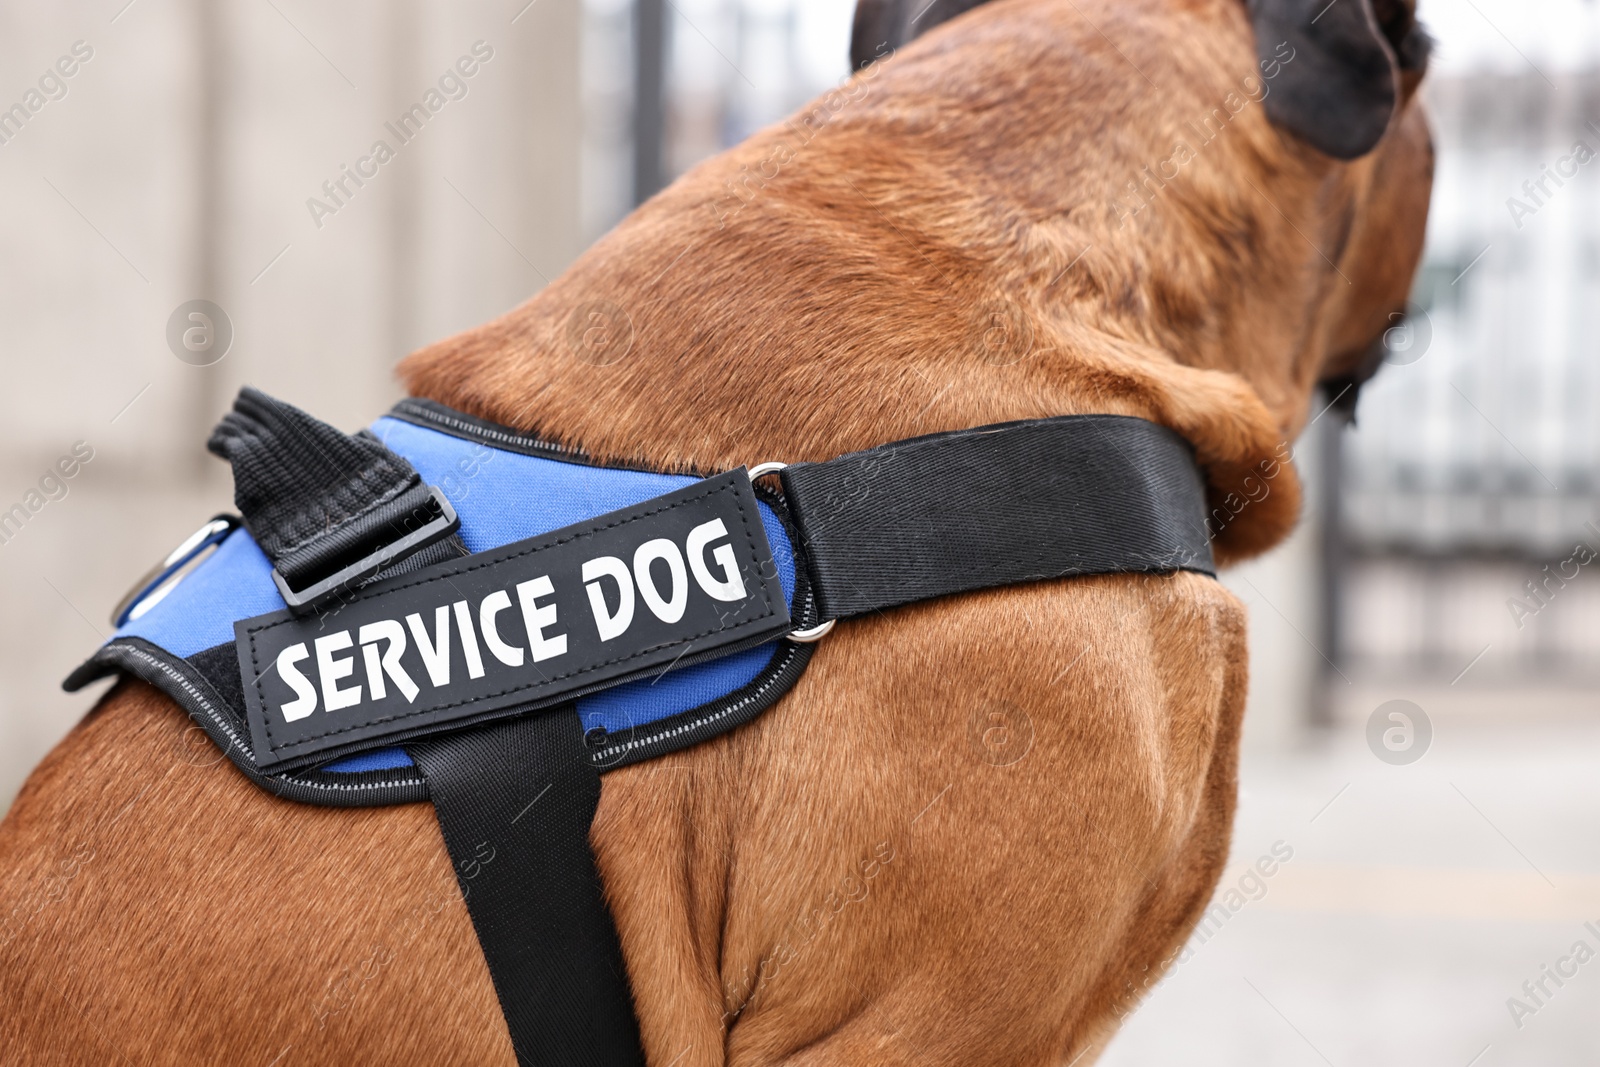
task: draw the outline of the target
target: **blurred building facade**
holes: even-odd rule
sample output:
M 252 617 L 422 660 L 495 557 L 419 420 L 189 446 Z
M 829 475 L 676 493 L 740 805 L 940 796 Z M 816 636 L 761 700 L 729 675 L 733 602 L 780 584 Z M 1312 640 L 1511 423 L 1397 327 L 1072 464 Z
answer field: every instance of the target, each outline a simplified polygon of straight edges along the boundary
M 580 1 L 366 0 L 331 6 L 288 0 L 179 0 L 171 4 L 67 2 L 47 5 L 0 4 L 0 107 L 22 104 L 26 118 L 0 124 L 0 272 L 0 343 L 8 386 L 0 400 L 0 510 L 41 503 L 0 547 L 0 774 L 0 811 L 28 772 L 87 709 L 89 698 L 59 692 L 59 680 L 104 637 L 110 607 L 132 580 L 212 513 L 232 508 L 227 467 L 203 452 L 205 436 L 244 382 L 301 404 L 348 430 L 365 424 L 401 394 L 392 367 L 409 349 L 501 314 L 538 290 L 581 251 Z M 232 347 L 220 361 L 203 367 L 180 360 L 167 340 L 168 322 L 181 303 L 213 300 L 232 322 Z M 77 446 L 81 459 L 59 489 L 48 475 Z

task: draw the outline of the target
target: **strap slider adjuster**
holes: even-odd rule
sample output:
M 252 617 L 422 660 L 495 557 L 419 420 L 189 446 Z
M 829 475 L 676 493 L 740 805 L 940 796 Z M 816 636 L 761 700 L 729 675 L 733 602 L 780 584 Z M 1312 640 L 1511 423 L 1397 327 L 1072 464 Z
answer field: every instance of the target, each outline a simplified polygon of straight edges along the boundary
M 460 519 L 446 496 L 437 486 L 425 486 L 428 495 L 421 507 L 409 511 L 377 526 L 373 533 L 380 536 L 399 535 L 383 541 L 374 549 L 331 573 L 300 589 L 293 588 L 281 572 L 282 561 L 272 570 L 272 580 L 292 613 L 299 615 L 310 614 L 322 602 L 334 598 L 391 566 L 449 537 L 459 529 Z M 349 557 L 346 549 L 335 562 Z

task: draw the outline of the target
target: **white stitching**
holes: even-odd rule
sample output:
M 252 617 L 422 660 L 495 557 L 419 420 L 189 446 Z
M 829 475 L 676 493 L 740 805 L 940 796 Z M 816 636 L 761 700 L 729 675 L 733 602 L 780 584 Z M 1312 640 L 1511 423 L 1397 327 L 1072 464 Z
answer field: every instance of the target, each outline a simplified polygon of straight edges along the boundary
M 621 754 L 690 732 L 701 727 L 721 720 L 757 701 L 779 681 L 778 675 L 797 652 L 792 647 L 786 651 L 786 661 L 775 668 L 773 673 L 761 687 L 738 702 L 727 706 L 714 713 L 663 731 L 658 732 L 642 739 L 635 739 L 600 750 L 592 757 L 595 762 L 602 762 L 614 754 Z
M 152 656 L 135 646 L 124 644 L 108 644 L 101 652 L 115 650 L 127 653 L 158 669 L 176 682 L 229 738 L 230 743 L 253 760 L 253 750 L 242 742 L 231 726 L 192 684 L 168 664 Z M 305 788 L 340 791 L 371 790 L 426 785 L 423 779 L 410 779 L 393 782 L 373 783 L 327 783 L 307 780 L 285 773 L 278 779 Z
M 442 415 L 428 408 L 403 401 L 396 408 L 408 414 L 454 428 L 464 433 L 488 437 L 523 446 L 565 455 L 582 455 L 578 452 L 540 439 L 508 434 Z

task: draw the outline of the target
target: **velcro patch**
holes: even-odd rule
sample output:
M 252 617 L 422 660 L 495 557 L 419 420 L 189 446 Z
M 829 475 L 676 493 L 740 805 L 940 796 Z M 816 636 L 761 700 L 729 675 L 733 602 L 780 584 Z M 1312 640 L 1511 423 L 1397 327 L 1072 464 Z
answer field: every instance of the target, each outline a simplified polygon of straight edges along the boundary
M 616 512 L 513 544 L 373 583 L 321 613 L 298 617 L 283 610 L 234 624 L 256 764 L 263 770 L 287 770 L 410 738 L 562 702 L 592 691 L 774 639 L 792 629 L 789 611 L 747 474 L 741 468 Z

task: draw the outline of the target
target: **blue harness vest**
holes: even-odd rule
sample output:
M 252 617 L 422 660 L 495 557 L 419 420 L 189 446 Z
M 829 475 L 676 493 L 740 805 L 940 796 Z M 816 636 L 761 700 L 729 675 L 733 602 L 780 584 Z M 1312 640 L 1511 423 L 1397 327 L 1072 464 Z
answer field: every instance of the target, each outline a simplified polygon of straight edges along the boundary
M 273 566 L 244 526 L 228 524 L 189 548 L 194 554 L 210 550 L 192 569 L 149 582 L 119 613 L 118 628 L 104 646 L 67 681 L 71 690 L 116 669 L 144 679 L 178 700 L 238 767 L 265 788 L 293 800 L 339 807 L 384 805 L 426 799 L 428 794 L 404 748 L 388 745 L 302 771 L 269 776 L 258 771 L 232 670 L 236 622 L 282 610 L 287 606 L 271 578 Z M 421 402 L 407 400 L 371 428 L 385 447 L 407 460 L 426 483 L 442 489 L 460 518 L 459 537 L 469 551 L 480 553 L 640 503 L 698 482 L 693 476 L 596 467 L 556 448 Z M 597 764 L 608 770 L 672 751 L 747 722 L 771 705 L 799 675 L 811 646 L 777 641 L 581 697 L 575 704 Z M 762 502 L 759 511 L 786 602 L 795 610 L 796 567 L 788 532 L 773 505 Z
M 282 403 L 247 389 L 211 444 L 233 462 L 242 519 L 219 516 L 165 560 L 118 606 L 115 635 L 66 681 L 69 691 L 114 671 L 142 678 L 176 700 L 251 781 L 284 799 L 339 808 L 433 800 L 462 884 L 521 1064 L 643 1063 L 620 953 L 586 843 L 602 772 L 683 748 L 750 722 L 799 681 L 817 639 L 838 620 L 967 590 L 1083 574 L 1212 569 L 1202 480 L 1186 442 L 1154 423 L 1111 415 L 1045 419 L 914 439 L 825 462 L 703 476 L 596 466 L 577 453 L 423 400 L 406 400 L 364 434 L 349 437 Z M 766 473 L 778 473 L 781 493 L 757 484 Z M 483 867 L 485 847 L 504 861 Z

